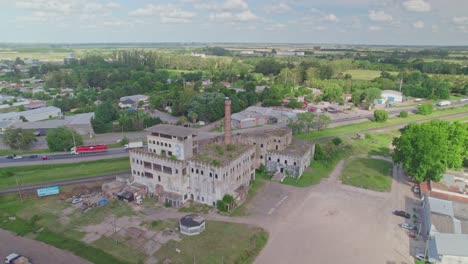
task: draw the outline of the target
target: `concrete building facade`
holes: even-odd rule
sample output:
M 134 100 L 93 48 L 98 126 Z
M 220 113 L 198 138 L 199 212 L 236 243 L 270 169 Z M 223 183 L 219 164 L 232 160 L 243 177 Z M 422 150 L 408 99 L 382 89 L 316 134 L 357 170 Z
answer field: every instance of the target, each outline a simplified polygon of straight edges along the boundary
M 294 141 L 291 145 L 288 146 L 284 149 L 279 151 L 275 150 L 267 152 L 266 157 L 266 167 L 267 171 L 273 174 L 278 173 L 287 177 L 300 178 L 307 167 L 309 167 L 313 158 L 315 147 L 316 146 L 305 142 Z

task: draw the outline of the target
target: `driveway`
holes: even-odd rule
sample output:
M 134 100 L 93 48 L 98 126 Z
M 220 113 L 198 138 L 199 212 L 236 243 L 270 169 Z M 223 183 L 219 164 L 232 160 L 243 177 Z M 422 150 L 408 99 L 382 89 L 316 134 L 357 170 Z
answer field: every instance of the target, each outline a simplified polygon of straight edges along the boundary
M 59 249 L 41 242 L 18 236 L 10 232 L 0 229 L 0 259 L 3 263 L 4 258 L 11 253 L 17 253 L 28 257 L 33 264 L 49 264 L 53 263 L 58 264 L 91 264 L 91 263 L 80 258 L 67 251 Z

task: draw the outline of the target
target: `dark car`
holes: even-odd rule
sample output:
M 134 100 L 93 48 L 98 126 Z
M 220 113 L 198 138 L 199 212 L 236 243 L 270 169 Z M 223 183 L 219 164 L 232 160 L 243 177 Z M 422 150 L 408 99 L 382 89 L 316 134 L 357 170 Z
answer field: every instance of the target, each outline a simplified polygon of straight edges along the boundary
M 36 158 L 39 156 L 37 155 L 29 155 L 28 158 Z
M 409 219 L 411 217 L 410 214 L 407 213 L 407 212 L 399 210 L 395 210 L 394 212 L 393 210 L 393 214 Z
M 49 156 L 45 155 L 44 155 L 40 158 L 43 160 L 49 160 Z
M 13 159 L 14 157 L 14 155 L 10 155 L 6 156 L 6 159 Z

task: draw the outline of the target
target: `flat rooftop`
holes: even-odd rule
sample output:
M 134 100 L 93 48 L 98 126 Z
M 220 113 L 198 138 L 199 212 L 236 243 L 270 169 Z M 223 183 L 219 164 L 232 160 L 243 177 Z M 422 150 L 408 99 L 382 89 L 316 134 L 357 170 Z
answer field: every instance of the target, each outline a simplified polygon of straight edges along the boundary
M 188 128 L 180 126 L 169 125 L 165 124 L 159 124 L 152 127 L 145 129 L 145 131 L 152 133 L 157 133 L 162 134 L 179 137 L 183 137 L 196 134 L 195 130 Z
M 268 131 L 260 132 L 255 132 L 247 133 L 243 134 L 243 135 L 251 137 L 257 137 L 276 136 L 284 136 L 291 132 L 290 131 L 289 129 L 277 129 Z
M 301 157 L 306 153 L 312 148 L 312 144 L 310 143 L 297 140 L 293 139 L 292 143 L 283 150 L 281 151 L 270 151 L 268 152 L 281 154 L 283 155 Z
M 254 147 L 253 146 L 243 145 L 229 145 L 211 144 L 207 144 L 200 153 L 192 157 L 191 160 L 199 162 L 206 163 L 210 164 L 214 166 L 220 166 L 226 164 L 230 161 L 240 156 L 249 149 Z
M 441 233 L 456 234 L 464 234 L 468 235 L 468 203 L 438 199 L 439 198 L 430 197 L 431 218 L 431 222 L 437 230 L 437 231 Z

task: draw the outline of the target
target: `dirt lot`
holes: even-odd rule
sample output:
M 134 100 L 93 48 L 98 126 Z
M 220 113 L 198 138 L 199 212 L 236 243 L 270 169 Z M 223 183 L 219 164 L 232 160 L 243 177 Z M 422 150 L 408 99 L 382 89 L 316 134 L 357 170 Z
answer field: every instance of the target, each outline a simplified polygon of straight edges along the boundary
M 270 238 L 265 249 L 260 254 L 255 263 L 413 263 L 413 259 L 410 255 L 410 243 L 406 232 L 397 225 L 403 222 L 403 218 L 392 215 L 391 211 L 397 209 L 411 210 L 413 199 L 409 186 L 402 178 L 402 171 L 398 168 L 394 168 L 394 179 L 391 193 L 379 193 L 343 185 L 336 180 L 343 163 L 340 163 L 330 177 L 319 185 L 308 189 L 299 189 L 274 183 L 270 183 L 262 190 L 248 207 L 251 213 L 250 217 L 262 221 L 270 232 Z

